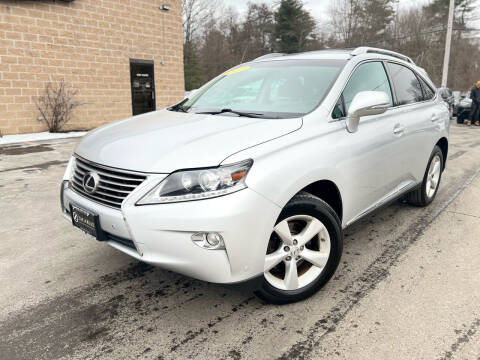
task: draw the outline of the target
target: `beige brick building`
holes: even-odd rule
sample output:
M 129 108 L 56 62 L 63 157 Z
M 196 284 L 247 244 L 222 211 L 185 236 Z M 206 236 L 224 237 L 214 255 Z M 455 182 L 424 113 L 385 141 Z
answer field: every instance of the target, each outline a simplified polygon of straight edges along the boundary
M 64 78 L 67 83 L 78 90 L 78 100 L 85 104 L 76 109 L 72 120 L 66 129 L 90 129 L 105 123 L 128 117 L 135 113 L 140 113 L 164 107 L 181 99 L 184 91 L 181 10 L 181 0 L 39 0 L 35 1 L 19 0 L 0 0 L 0 130 L 2 134 L 26 133 L 46 130 L 35 107 L 35 98 L 42 94 L 46 83 Z

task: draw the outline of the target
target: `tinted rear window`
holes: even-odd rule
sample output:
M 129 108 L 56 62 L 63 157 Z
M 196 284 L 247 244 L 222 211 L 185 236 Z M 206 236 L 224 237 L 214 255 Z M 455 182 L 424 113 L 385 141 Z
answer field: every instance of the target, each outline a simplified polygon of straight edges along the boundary
M 403 105 L 423 101 L 423 93 L 421 85 L 417 77 L 412 70 L 404 66 L 394 63 L 386 63 L 391 75 L 396 96 L 396 105 Z
M 422 79 L 420 77 L 420 82 L 421 82 L 424 94 L 424 100 L 428 100 L 432 99 L 435 95 L 435 93 L 433 89 Z M 447 96 L 451 96 L 447 93 L 449 92 L 446 92 Z

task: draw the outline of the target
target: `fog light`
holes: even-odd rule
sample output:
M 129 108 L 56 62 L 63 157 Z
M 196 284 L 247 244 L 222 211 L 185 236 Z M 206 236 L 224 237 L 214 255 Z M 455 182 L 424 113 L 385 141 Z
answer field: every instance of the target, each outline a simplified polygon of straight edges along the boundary
M 192 241 L 197 245 L 203 248 L 212 250 L 225 249 L 223 238 L 220 234 L 215 232 L 209 233 L 196 233 L 191 236 Z
M 220 234 L 216 233 L 208 233 L 206 239 L 208 244 L 213 247 L 217 247 L 222 241 L 223 240 Z

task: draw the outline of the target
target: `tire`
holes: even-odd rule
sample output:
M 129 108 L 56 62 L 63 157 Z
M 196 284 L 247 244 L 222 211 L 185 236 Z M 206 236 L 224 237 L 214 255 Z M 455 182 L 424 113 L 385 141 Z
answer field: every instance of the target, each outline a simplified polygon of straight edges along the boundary
M 465 119 L 465 117 L 461 114 L 457 114 L 457 124 L 463 124 Z
M 284 208 L 278 218 L 269 241 L 265 262 L 265 272 L 259 289 L 254 293 L 260 298 L 270 303 L 283 304 L 296 302 L 307 298 L 318 291 L 327 283 L 334 273 L 340 261 L 343 248 L 343 232 L 339 218 L 335 212 L 326 202 L 306 192 L 301 192 L 291 199 Z M 267 271 L 270 259 L 276 256 L 284 257 L 274 266 Z M 287 277 L 287 270 L 294 268 L 294 273 L 297 278 L 297 282 L 293 281 L 294 286 L 287 278 L 294 278 L 294 276 Z M 280 230 L 286 225 L 288 235 Z M 317 266 L 305 258 L 307 257 L 317 263 Z M 304 240 L 309 238 L 311 234 L 316 234 L 308 241 Z M 288 237 L 290 237 L 287 242 L 282 241 Z M 282 268 L 284 272 L 283 279 L 281 274 Z M 317 228 L 322 231 L 316 232 Z M 279 234 L 283 234 L 281 239 Z
M 424 176 L 422 183 L 417 189 L 407 194 L 407 201 L 412 205 L 416 206 L 423 207 L 427 206 L 434 200 L 439 188 L 440 184 L 444 166 L 444 161 L 443 154 L 440 148 L 436 145 L 433 150 L 428 163 Z M 438 178 L 437 173 L 433 174 L 432 172 L 432 166 L 439 166 L 438 173 Z M 430 186 L 433 186 L 433 181 L 434 179 L 436 184 L 434 189 Z M 433 177 L 435 174 L 435 180 Z M 429 187 L 427 190 L 427 184 Z

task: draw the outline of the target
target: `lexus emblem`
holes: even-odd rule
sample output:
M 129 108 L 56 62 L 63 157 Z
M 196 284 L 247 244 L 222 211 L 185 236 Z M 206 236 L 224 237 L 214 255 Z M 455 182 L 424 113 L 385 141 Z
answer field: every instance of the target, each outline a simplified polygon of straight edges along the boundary
M 94 172 L 89 172 L 84 176 L 83 181 L 83 187 L 85 191 L 89 194 L 93 194 L 96 191 L 99 184 L 100 178 L 98 174 Z

